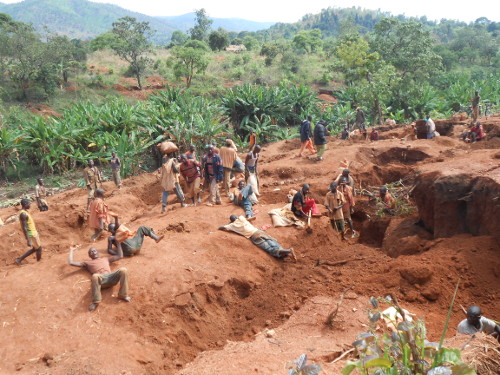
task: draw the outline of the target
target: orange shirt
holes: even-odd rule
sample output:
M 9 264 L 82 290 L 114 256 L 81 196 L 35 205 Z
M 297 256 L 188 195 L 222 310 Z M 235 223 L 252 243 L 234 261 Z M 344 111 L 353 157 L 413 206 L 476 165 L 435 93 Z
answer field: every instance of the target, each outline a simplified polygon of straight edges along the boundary
M 395 200 L 389 192 L 387 192 L 384 197 L 382 201 L 386 204 L 388 208 L 394 209 L 395 207 Z
M 346 202 L 342 209 L 343 212 L 346 212 L 350 210 L 350 208 L 355 206 L 355 201 L 353 196 L 352 189 L 350 186 L 346 185 L 342 191 L 342 188 L 339 189 L 344 195 Z
M 107 225 L 109 221 L 108 214 L 108 206 L 104 202 L 102 198 L 96 198 L 91 202 L 90 207 L 89 224 L 90 228 L 95 229 L 100 229 L 99 219 L 102 218 L 104 225 Z
M 122 224 L 120 224 L 120 225 L 116 231 L 115 235 L 115 239 L 120 243 L 126 240 L 135 236 L 136 232 L 137 231 L 132 231 Z

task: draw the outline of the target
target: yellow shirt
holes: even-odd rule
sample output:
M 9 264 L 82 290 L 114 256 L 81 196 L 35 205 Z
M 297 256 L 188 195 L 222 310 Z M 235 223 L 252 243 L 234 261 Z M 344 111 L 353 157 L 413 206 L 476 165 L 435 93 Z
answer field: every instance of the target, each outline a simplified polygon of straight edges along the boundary
M 220 150 L 220 155 L 222 162 L 224 168 L 227 168 L 232 169 L 235 161 L 236 160 L 238 156 L 236 151 L 232 148 L 226 147 L 221 147 Z
M 326 194 L 325 198 L 324 205 L 330 207 L 332 211 L 329 215 L 331 219 L 338 220 L 342 220 L 344 219 L 342 209 L 335 210 L 334 207 L 338 207 L 342 204 L 346 203 L 345 197 L 344 197 L 343 193 L 338 190 L 334 193 L 330 191 Z
M 21 228 L 24 233 L 23 225 L 20 217 L 23 213 L 27 215 L 27 227 L 28 237 L 34 237 L 38 236 L 38 233 L 36 228 L 35 223 L 28 211 L 24 210 L 21 210 L 19 214 L 20 221 L 21 225 Z

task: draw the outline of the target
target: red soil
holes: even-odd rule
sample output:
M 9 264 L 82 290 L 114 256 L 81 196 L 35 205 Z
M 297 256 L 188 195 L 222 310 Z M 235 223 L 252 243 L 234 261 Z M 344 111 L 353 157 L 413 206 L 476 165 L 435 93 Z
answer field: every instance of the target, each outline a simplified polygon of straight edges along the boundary
M 183 208 L 172 202 L 166 214 L 160 214 L 160 187 L 153 173 L 126 179 L 122 191 L 115 190 L 111 182 L 104 183 L 108 204 L 131 229 L 146 224 L 167 237 L 158 244 L 147 238 L 139 256 L 121 260 L 113 267 L 127 267 L 129 271 L 131 303 L 120 302 L 116 297 L 117 289 L 103 291 L 103 301 L 94 313 L 88 312 L 90 278 L 87 272 L 67 265 L 69 245 L 81 244 L 75 255 L 75 261 L 87 260 L 87 249 L 92 246 L 85 208 L 86 192 L 81 188 L 48 197 L 50 209 L 47 213 L 31 208 L 44 246 L 43 260 L 37 264 L 32 256 L 19 268 L 12 261 L 27 249 L 17 222 L 0 227 L 0 317 L 0 373 L 87 374 L 282 374 L 286 363 L 304 353 L 323 366 L 325 374 L 337 374 L 345 360 L 330 364 L 365 328 L 369 296 L 396 295 L 404 307 L 426 320 L 430 340 L 439 339 L 456 281 L 461 281 L 447 337 L 455 335 L 454 327 L 463 317 L 459 305 L 479 304 L 487 316 L 500 319 L 500 267 L 498 233 L 478 236 L 466 232 L 438 239 L 415 223 L 419 216 L 377 219 L 374 205 L 359 196 L 355 223 L 361 238 L 342 243 L 325 216 L 313 220 L 312 234 L 293 228 L 272 228 L 267 231 L 285 247 L 294 247 L 299 261 L 279 261 L 267 255 L 242 236 L 216 230 L 227 222 L 230 214 L 243 212 L 229 203 L 214 207 L 203 206 Z M 267 211 L 285 205 L 287 191 L 309 182 L 314 195 L 320 203 L 329 183 L 341 171 L 340 162 L 347 158 L 358 187 L 379 186 L 420 170 L 422 176 L 470 174 L 493 181 L 489 188 L 499 192 L 500 166 L 497 137 L 484 142 L 480 146 L 463 144 L 451 136 L 431 140 L 401 141 L 397 138 L 371 143 L 359 140 L 341 141 L 331 138 L 322 164 L 296 157 L 299 140 L 278 142 L 264 147 L 261 158 L 262 199 L 258 206 L 257 228 L 271 222 Z M 341 292 L 348 287 L 354 288 L 346 295 L 333 329 L 324 327 L 326 316 L 332 311 Z M 0 210 L 2 220 L 18 212 L 15 207 Z M 483 121 L 493 128 L 500 126 L 500 115 Z M 104 257 L 106 241 L 102 238 L 95 245 Z M 275 334 L 265 337 L 264 329 L 275 329 Z M 492 219 L 498 229 L 498 215 Z

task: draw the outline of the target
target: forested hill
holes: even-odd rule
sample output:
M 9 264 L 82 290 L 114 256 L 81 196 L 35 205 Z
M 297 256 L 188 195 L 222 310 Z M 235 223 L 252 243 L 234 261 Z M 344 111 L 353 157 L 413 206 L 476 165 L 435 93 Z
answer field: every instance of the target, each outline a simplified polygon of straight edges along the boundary
M 178 30 L 185 31 L 194 25 L 195 13 L 189 13 L 181 16 L 163 17 L 153 17 L 130 11 L 115 5 L 91 2 L 86 0 L 25 0 L 19 3 L 9 4 L 0 3 L 0 13 L 7 13 L 16 21 L 33 24 L 36 30 L 41 31 L 46 26 L 50 31 L 65 35 L 71 38 L 90 39 L 111 29 L 113 22 L 124 16 L 134 17 L 139 21 L 147 21 L 153 30 L 156 30 L 153 40 L 156 44 L 165 44 L 170 38 L 173 31 Z M 237 19 L 214 18 L 213 29 L 221 27 L 229 31 L 254 31 L 267 28 L 273 24 L 268 22 L 259 22 Z
M 133 17 L 140 21 L 148 21 L 152 29 L 156 30 L 156 43 L 167 42 L 175 28 L 167 23 L 152 17 L 130 11 L 114 5 L 90 2 L 86 0 L 25 0 L 19 3 L 9 4 L 0 4 L 0 13 L 9 14 L 14 20 L 32 24 L 40 32 L 45 25 L 50 31 L 66 35 L 71 38 L 90 39 L 111 29 L 112 23 L 122 17 L 128 16 Z

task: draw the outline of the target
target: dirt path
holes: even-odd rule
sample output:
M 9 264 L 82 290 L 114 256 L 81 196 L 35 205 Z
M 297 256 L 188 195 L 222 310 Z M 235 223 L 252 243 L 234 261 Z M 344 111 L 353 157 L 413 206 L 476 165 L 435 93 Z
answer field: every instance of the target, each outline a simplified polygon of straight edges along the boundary
M 230 214 L 243 212 L 228 202 L 216 207 L 205 206 L 182 208 L 173 203 L 166 214 L 160 214 L 160 187 L 153 174 L 146 174 L 126 180 L 121 191 L 113 190 L 112 183 L 105 183 L 108 205 L 133 229 L 146 224 L 167 237 L 159 245 L 147 238 L 139 256 L 120 260 L 116 266 L 129 269 L 131 304 L 116 300 L 117 288 L 103 292 L 103 302 L 94 313 L 88 313 L 90 277 L 88 273 L 68 265 L 67 257 L 69 245 L 82 244 L 75 256 L 77 261 L 85 260 L 91 244 L 85 209 L 85 190 L 76 189 L 49 197 L 50 211 L 42 213 L 33 211 L 44 247 L 43 260 L 39 263 L 30 257 L 21 268 L 13 265 L 13 259 L 27 249 L 17 222 L 0 227 L 0 373 L 51 374 L 276 374 L 285 373 L 285 363 L 305 353 L 323 366 L 327 374 L 337 373 L 344 361 L 332 366 L 328 363 L 362 331 L 369 297 L 395 293 L 407 309 L 426 319 L 430 339 L 439 338 L 455 283 L 461 278 L 458 300 L 461 305 L 480 304 L 487 315 L 498 318 L 500 310 L 499 241 L 491 235 L 475 236 L 466 233 L 447 238 L 435 238 L 416 224 L 417 216 L 379 220 L 373 214 L 376 208 L 364 198 L 359 199 L 358 209 L 371 216 L 371 220 L 356 220 L 355 227 L 361 230 L 361 238 L 343 244 L 325 216 L 313 220 L 313 234 L 294 228 L 272 228 L 267 231 L 285 247 L 293 247 L 298 253 L 298 262 L 275 260 L 243 237 L 216 229 L 227 222 Z M 330 140 L 324 162 L 318 164 L 305 158 L 297 159 L 298 141 L 286 141 L 266 146 L 262 152 L 261 167 L 262 199 L 258 206 L 257 228 L 271 222 L 267 211 L 285 205 L 288 191 L 308 181 L 320 203 L 330 181 L 341 171 L 340 162 L 347 158 L 355 180 L 364 187 L 395 181 L 413 172 L 454 174 L 473 171 L 498 183 L 500 179 L 498 151 L 495 138 L 480 145 L 466 145 L 451 137 L 403 143 L 397 135 L 376 143 Z M 322 323 L 343 289 L 353 287 L 345 301 L 335 330 L 326 329 Z M 463 316 L 456 304 L 451 324 L 454 328 Z M 3 220 L 16 213 L 16 208 L 0 209 L 0 216 Z M 106 243 L 104 238 L 95 244 L 104 256 Z M 275 328 L 275 335 L 267 338 L 263 331 Z M 499 116 L 490 118 L 493 125 L 500 125 Z

